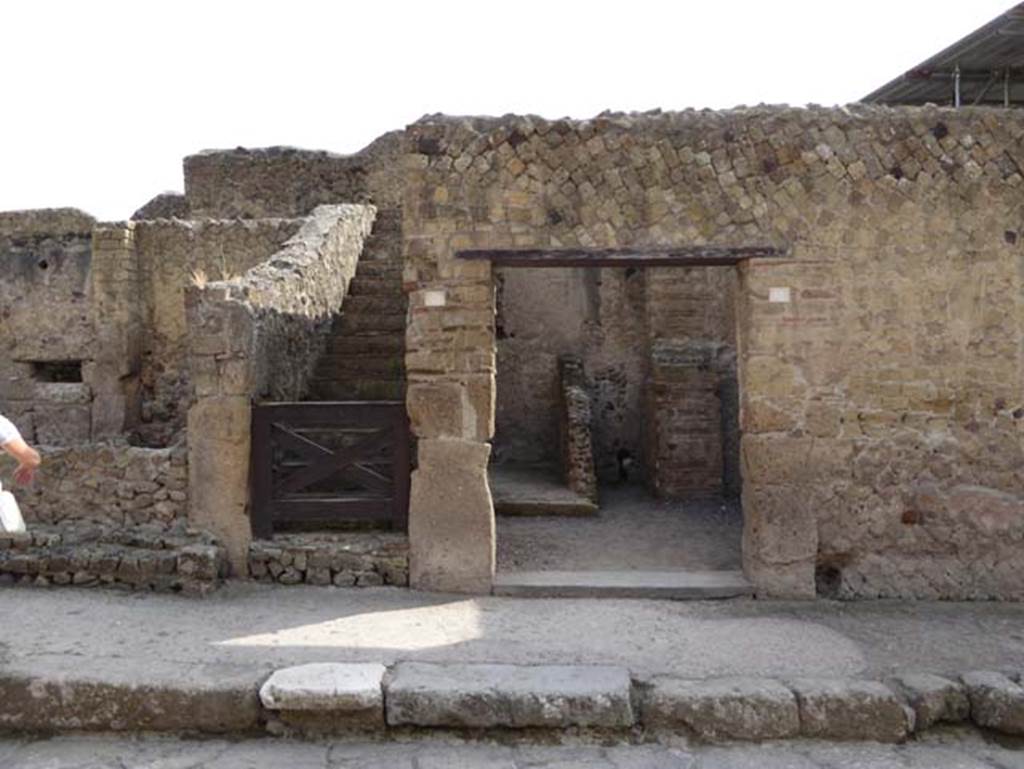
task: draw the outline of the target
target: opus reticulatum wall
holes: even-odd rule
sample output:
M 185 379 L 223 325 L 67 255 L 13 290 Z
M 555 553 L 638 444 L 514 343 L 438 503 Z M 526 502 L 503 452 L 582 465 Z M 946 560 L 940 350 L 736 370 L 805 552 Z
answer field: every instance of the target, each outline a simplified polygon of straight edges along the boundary
M 730 111 L 607 115 L 591 120 L 425 118 L 408 129 L 404 226 L 410 314 L 407 338 L 408 404 L 420 448 L 410 511 L 411 582 L 421 587 L 474 591 L 488 588 L 494 568 L 494 522 L 486 475 L 495 403 L 494 285 L 490 263 L 458 259 L 459 250 L 772 245 L 786 249 L 785 257 L 741 262 L 736 300 L 745 570 L 762 596 L 1024 597 L 1024 530 L 1021 367 L 1022 174 L 1024 118 L 1007 110 L 854 107 L 830 109 L 755 108 Z

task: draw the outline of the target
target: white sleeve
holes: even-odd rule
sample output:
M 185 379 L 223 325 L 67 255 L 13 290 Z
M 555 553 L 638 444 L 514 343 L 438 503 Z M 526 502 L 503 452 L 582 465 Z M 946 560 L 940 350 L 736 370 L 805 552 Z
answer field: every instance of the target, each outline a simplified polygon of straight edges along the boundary
M 0 446 L 1 446 L 13 440 L 21 438 L 21 436 L 16 426 L 0 414 Z

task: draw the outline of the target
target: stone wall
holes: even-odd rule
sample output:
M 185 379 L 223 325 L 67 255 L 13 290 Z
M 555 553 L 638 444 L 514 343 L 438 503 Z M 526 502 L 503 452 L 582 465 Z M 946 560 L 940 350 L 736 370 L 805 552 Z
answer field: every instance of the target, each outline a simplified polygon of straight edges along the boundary
M 131 220 L 180 219 L 191 219 L 190 210 L 184 194 L 173 192 L 165 192 L 155 196 L 132 214 Z
M 0 213 L 0 259 L 7 275 L 0 290 L 5 322 L 0 327 L 0 360 L 5 374 L 0 379 L 0 403 L 30 441 L 61 447 L 127 435 L 146 445 L 168 445 L 183 427 L 191 393 L 186 360 L 184 290 L 193 279 L 217 280 L 236 275 L 271 256 L 299 227 L 298 220 L 266 219 L 255 221 L 208 220 L 200 221 L 162 220 L 99 224 L 79 211 L 61 210 Z
M 88 295 L 93 219 L 74 208 L 0 213 L 0 267 L 3 273 L 0 292 L 0 411 L 13 420 L 29 441 L 59 445 L 88 441 L 91 433 L 91 388 L 83 382 L 83 362 L 91 358 L 94 350 L 93 327 Z
M 87 444 L 73 447 L 42 449 L 43 463 L 32 485 L 14 490 L 27 523 L 57 524 L 84 521 L 116 527 L 146 524 L 166 528 L 187 518 L 187 452 L 183 446 L 153 449 L 116 444 Z
M 139 422 L 136 429 L 146 444 L 167 445 L 183 427 L 192 396 L 187 357 L 187 332 L 185 308 L 185 289 L 194 280 L 221 281 L 240 275 L 270 257 L 299 229 L 301 221 L 292 219 L 261 219 L 250 221 L 228 220 L 156 220 L 134 222 L 134 241 L 137 258 L 138 299 L 143 329 L 139 377 L 140 399 Z
M 215 589 L 226 574 L 224 551 L 215 540 L 204 534 L 179 527 L 172 531 L 144 526 L 131 528 L 89 525 L 78 521 L 56 527 L 36 523 L 27 534 L 0 533 L 0 585 L 17 583 L 37 586 L 70 585 L 80 588 L 102 586 L 124 589 L 179 592 L 196 595 L 204 595 Z
M 671 114 L 605 115 L 590 121 L 431 118 L 410 127 L 404 232 L 412 319 L 407 338 L 410 414 L 423 387 L 455 406 L 413 423 L 421 441 L 410 514 L 412 584 L 470 591 L 490 583 L 493 567 L 493 518 L 485 474 L 477 471 L 493 431 L 495 348 L 491 265 L 455 259 L 458 249 L 631 247 L 774 244 L 788 248 L 788 258 L 742 264 L 737 299 L 742 440 L 745 570 L 762 595 L 804 596 L 827 590 L 843 596 L 1020 597 L 1024 595 L 1021 414 L 1021 199 L 1024 117 L 1002 110 L 854 107 L 804 110 L 768 108 Z M 456 487 L 444 500 L 431 490 Z
M 403 586 L 408 586 L 408 542 L 405 534 L 374 532 L 347 532 L 335 534 L 323 532 L 315 534 L 287 534 L 275 536 L 274 541 L 254 541 L 249 548 L 249 573 L 257 580 L 289 585 L 294 584 L 333 585 L 342 587 Z
M 285 147 L 253 149 L 211 150 L 184 159 L 185 195 L 192 217 L 232 218 L 297 217 L 308 215 L 318 205 L 345 203 L 371 203 L 381 210 L 400 208 L 402 193 L 402 156 L 404 149 L 402 132 L 393 132 L 382 136 L 358 153 L 347 155 Z
M 253 399 L 298 400 L 304 393 L 334 316 L 341 308 L 364 243 L 371 230 L 375 212 L 371 205 L 318 206 L 276 254 L 243 274 L 226 280 L 194 284 L 187 289 L 186 302 L 190 370 L 197 399 L 188 412 L 189 459 L 191 500 L 190 521 L 214 532 L 225 542 L 236 573 L 246 574 L 248 545 L 251 538 L 248 511 L 250 444 L 250 405 Z

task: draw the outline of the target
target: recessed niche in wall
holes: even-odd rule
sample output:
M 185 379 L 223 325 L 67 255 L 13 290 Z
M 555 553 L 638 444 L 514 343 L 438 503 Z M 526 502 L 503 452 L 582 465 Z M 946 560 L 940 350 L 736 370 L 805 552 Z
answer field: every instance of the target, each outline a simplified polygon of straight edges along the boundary
M 83 381 L 82 374 L 82 361 L 31 361 L 32 376 L 35 381 L 49 383 L 79 383 Z

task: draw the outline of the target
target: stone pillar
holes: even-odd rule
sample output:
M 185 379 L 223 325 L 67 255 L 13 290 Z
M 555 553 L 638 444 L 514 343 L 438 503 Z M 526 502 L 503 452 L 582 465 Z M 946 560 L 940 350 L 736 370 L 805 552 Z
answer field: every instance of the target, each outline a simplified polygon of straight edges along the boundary
M 849 445 L 836 439 L 810 436 L 804 428 L 806 413 L 816 394 L 830 392 L 842 363 L 835 355 L 836 339 L 843 336 L 842 301 L 803 298 L 830 295 L 835 278 L 833 266 L 826 262 L 810 262 L 755 260 L 741 265 L 738 310 L 740 413 L 744 524 L 743 547 L 744 569 L 760 596 L 786 598 L 808 598 L 816 595 L 815 572 L 818 553 L 817 489 L 848 470 Z
M 251 420 L 251 404 L 255 378 L 253 355 L 255 338 L 252 314 L 245 303 L 233 301 L 229 289 L 201 289 L 190 285 L 184 295 L 189 328 L 189 368 L 196 395 L 195 404 L 189 409 L 187 426 L 189 457 L 190 523 L 215 534 L 225 545 L 233 573 L 238 576 L 248 575 L 248 548 L 252 538 L 249 514 Z
M 226 547 L 233 574 L 237 576 L 247 576 L 247 558 L 251 535 L 249 513 L 250 422 L 251 418 L 250 398 L 241 396 L 219 396 L 200 398 L 188 412 L 189 521 L 195 526 L 213 532 Z
M 453 280 L 440 286 L 436 284 L 411 292 L 407 341 L 407 405 L 412 430 L 418 439 L 418 466 L 411 480 L 409 522 L 411 587 L 446 592 L 488 593 L 492 586 L 496 556 L 494 509 L 487 477 L 490 443 L 494 430 L 494 307 L 489 265 L 455 266 Z
M 134 223 L 97 224 L 92 235 L 91 286 L 91 309 L 96 337 L 94 361 L 84 367 L 83 376 L 94 394 L 92 410 L 92 434 L 94 439 L 120 436 L 132 425 L 137 423 L 140 404 L 138 376 L 141 365 L 143 321 L 137 257 L 134 236 Z

